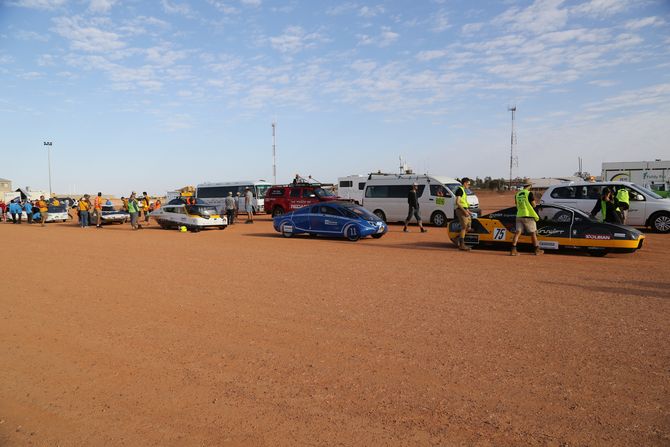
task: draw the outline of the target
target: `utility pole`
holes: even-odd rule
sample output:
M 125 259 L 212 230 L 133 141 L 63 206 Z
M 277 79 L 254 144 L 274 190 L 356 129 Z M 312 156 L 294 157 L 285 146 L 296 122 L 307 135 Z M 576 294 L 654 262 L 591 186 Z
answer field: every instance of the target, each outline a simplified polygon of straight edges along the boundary
M 42 143 L 44 144 L 42 145 L 46 146 L 48 154 L 48 164 L 49 184 L 49 197 L 52 197 L 52 191 L 51 170 L 51 162 L 50 153 L 52 145 L 52 141 L 46 141 Z
M 518 160 L 515 154 L 516 135 L 515 130 L 515 114 L 517 109 L 515 105 L 507 108 L 511 113 L 511 128 L 510 151 L 509 178 L 509 186 L 510 190 L 512 189 L 513 169 L 514 165 L 518 166 Z
M 273 166 L 273 184 L 277 184 L 276 171 L 276 121 L 273 120 L 272 125 L 272 139 L 273 137 L 272 144 Z

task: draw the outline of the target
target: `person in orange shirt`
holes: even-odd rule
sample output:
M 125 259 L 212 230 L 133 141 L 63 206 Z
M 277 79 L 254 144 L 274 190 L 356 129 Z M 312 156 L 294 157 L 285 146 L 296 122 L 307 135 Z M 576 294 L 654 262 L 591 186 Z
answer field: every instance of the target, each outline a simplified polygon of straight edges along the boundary
M 154 204 L 153 206 L 155 211 L 156 210 L 160 209 L 162 204 L 161 203 L 160 199 L 157 199 Z
M 45 226 L 45 222 L 47 218 L 48 212 L 48 205 L 43 195 L 41 195 L 39 200 L 38 200 L 36 205 L 39 209 L 40 213 L 40 218 L 41 226 Z
M 96 228 L 102 228 L 101 224 L 102 218 L 102 209 L 103 201 L 101 192 L 98 192 L 98 193 L 94 200 L 94 208 L 93 212 L 95 213 L 96 217 Z

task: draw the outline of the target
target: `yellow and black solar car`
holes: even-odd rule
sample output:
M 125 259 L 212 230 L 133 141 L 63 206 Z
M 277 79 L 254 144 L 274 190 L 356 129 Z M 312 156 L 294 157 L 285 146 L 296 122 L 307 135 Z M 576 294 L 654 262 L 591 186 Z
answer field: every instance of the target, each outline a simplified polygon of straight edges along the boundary
M 582 250 L 594 256 L 603 256 L 609 253 L 631 253 L 641 248 L 644 241 L 644 234 L 634 228 L 622 225 L 599 222 L 580 210 L 558 205 L 540 205 L 535 209 L 540 218 L 537 223 L 539 246 L 545 250 Z M 516 207 L 510 207 L 473 220 L 471 231 L 466 234 L 465 243 L 470 246 L 499 245 L 510 247 L 515 229 Z M 461 227 L 458 221 L 454 220 L 449 225 L 449 237 L 455 244 Z M 518 243 L 519 247 L 532 244 L 530 235 L 522 235 Z

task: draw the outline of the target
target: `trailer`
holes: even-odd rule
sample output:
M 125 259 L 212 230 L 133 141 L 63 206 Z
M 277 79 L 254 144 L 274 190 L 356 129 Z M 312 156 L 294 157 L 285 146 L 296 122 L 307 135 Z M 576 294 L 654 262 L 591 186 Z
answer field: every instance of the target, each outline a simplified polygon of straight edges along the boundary
M 670 161 L 657 160 L 653 161 L 623 162 L 602 162 L 602 181 L 625 181 L 632 182 L 649 189 L 664 197 L 668 197 L 670 190 Z

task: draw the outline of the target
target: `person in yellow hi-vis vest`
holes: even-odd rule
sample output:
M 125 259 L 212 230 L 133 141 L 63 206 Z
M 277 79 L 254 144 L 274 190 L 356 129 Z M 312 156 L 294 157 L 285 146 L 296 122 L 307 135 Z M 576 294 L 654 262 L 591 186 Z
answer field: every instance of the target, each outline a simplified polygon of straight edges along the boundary
M 544 253 L 539 247 L 539 242 L 537 236 L 537 229 L 536 222 L 540 219 L 535 210 L 535 200 L 532 192 L 530 191 L 531 183 L 527 183 L 523 185 L 523 189 L 516 194 L 515 199 L 517 209 L 516 224 L 516 230 L 513 239 L 511 251 L 510 255 L 514 256 L 518 255 L 517 248 L 517 244 L 520 237 L 523 232 L 530 233 L 533 244 L 535 248 L 535 255 L 540 255 Z
M 616 193 L 615 202 L 619 210 L 621 216 L 622 224 L 626 224 L 627 215 L 630 207 L 630 201 L 628 189 L 622 186 L 618 188 Z

